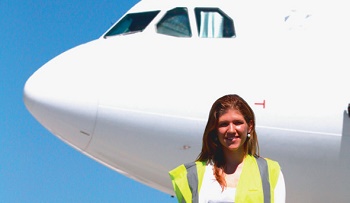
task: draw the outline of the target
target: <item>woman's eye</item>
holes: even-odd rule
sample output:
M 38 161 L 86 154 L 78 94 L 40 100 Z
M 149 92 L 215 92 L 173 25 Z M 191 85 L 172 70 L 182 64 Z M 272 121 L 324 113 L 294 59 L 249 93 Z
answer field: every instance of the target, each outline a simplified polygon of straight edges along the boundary
M 235 125 L 241 125 L 245 123 L 244 120 L 237 120 L 233 122 Z
M 218 127 L 219 126 L 220 127 L 224 127 L 228 126 L 228 123 L 224 122 L 223 123 L 219 123 Z

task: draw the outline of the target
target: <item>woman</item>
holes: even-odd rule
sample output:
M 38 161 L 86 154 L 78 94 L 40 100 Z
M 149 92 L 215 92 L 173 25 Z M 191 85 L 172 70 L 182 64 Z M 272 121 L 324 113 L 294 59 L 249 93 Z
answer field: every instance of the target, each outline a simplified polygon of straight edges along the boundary
M 277 162 L 260 157 L 257 136 L 255 129 L 255 119 L 254 112 L 244 100 L 237 95 L 227 95 L 218 99 L 213 105 L 210 111 L 208 121 L 203 136 L 202 149 L 196 161 L 192 163 L 182 165 L 169 172 L 177 198 L 179 202 L 208 203 L 234 203 L 285 202 L 285 188 L 283 175 Z

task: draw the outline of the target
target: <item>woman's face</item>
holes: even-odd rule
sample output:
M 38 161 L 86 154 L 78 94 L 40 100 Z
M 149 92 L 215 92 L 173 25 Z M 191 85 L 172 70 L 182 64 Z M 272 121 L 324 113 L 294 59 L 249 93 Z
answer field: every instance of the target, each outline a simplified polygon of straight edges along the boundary
M 247 123 L 244 118 L 242 114 L 237 110 L 233 109 L 228 109 L 224 114 L 219 117 L 218 122 L 217 133 L 218 131 L 218 139 L 221 144 L 222 145 L 224 150 L 226 149 L 230 151 L 232 151 L 243 150 L 243 145 L 247 138 L 247 134 L 250 133 L 252 125 Z

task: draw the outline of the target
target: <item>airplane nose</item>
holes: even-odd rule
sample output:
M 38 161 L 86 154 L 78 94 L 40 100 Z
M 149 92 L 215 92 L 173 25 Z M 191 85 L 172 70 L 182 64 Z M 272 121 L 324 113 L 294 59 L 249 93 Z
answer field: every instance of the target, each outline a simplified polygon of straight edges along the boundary
M 84 64 L 86 59 L 83 54 L 79 54 L 77 50 L 73 50 L 60 55 L 50 61 L 35 72 L 27 81 L 24 88 L 24 102 L 26 107 L 29 111 L 42 125 L 59 138 L 76 148 L 83 151 L 88 145 L 92 137 L 94 129 L 98 104 L 93 78 L 94 73 Z

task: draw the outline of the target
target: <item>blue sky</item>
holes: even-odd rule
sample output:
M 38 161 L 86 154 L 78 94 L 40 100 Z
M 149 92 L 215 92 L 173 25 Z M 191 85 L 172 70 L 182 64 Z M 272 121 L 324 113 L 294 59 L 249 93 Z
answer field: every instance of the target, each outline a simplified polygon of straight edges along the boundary
M 23 102 L 23 88 L 26 81 L 34 72 L 50 59 L 66 50 L 99 37 L 124 13 L 139 0 L 106 0 L 100 1 L 84 0 L 62 0 L 58 1 L 38 0 L 34 1 L 30 0 L 23 1 L 17 0 L 0 0 L 0 7 L 0 78 L 0 93 L 1 97 L 0 120 L 1 133 L 0 138 L 0 202 L 177 202 L 168 195 L 129 179 L 87 157 L 65 144 L 50 133 L 35 120 L 26 109 Z

